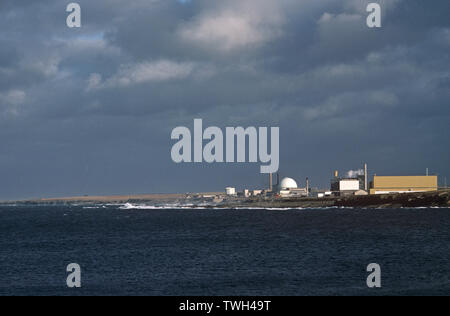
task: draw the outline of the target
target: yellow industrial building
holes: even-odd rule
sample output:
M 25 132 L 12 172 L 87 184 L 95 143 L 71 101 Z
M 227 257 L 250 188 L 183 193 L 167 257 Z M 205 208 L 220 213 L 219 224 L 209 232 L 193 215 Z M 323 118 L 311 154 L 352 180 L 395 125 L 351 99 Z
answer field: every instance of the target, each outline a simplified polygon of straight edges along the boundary
M 381 194 L 404 193 L 423 192 L 434 191 L 438 190 L 438 176 L 374 176 L 373 182 L 370 190 L 370 194 Z

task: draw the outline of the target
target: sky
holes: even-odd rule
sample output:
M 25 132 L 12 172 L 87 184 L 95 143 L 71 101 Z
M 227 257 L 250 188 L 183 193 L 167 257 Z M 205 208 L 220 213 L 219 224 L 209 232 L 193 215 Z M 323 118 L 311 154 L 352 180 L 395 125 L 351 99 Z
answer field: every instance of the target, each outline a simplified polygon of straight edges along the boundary
M 268 176 L 259 173 L 260 164 L 175 164 L 171 158 L 171 131 L 178 126 L 193 128 L 193 119 L 202 118 L 204 126 L 233 127 L 280 127 L 280 175 L 292 177 L 302 186 L 308 176 L 312 186 L 327 188 L 334 170 L 346 171 L 358 169 L 368 162 L 370 175 L 422 175 L 428 167 L 431 173 L 439 174 L 441 183 L 450 178 L 449 124 L 450 120 L 450 0 L 376 0 L 382 6 L 382 27 L 371 29 L 366 26 L 366 0 L 135 0 L 78 0 L 82 11 L 82 28 L 68 28 L 66 24 L 68 1 L 55 0 L 31 1 L 1 0 L 0 5 L 0 195 L 1 200 L 84 195 L 223 191 L 226 186 L 254 189 L 267 186 Z

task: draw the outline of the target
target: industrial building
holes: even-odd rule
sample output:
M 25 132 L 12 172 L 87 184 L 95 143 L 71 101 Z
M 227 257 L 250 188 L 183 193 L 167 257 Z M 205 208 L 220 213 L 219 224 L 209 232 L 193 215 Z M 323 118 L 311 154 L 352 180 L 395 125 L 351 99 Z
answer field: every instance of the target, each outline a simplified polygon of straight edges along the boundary
M 259 189 L 253 190 L 245 189 L 238 194 L 234 187 L 229 187 L 225 188 L 226 194 L 229 198 L 240 197 L 246 198 L 262 196 L 263 197 L 277 197 L 288 198 L 309 197 L 322 198 L 336 196 L 347 196 L 351 195 L 358 196 L 362 196 L 370 194 L 388 194 L 429 192 L 438 190 L 438 176 L 380 176 L 374 175 L 373 181 L 369 184 L 367 164 L 364 164 L 364 169 L 352 170 L 348 171 L 344 177 L 340 177 L 338 171 L 335 171 L 334 176 L 331 180 L 331 190 L 310 189 L 309 184 L 309 178 L 306 178 L 306 187 L 301 189 L 293 178 L 286 177 L 281 180 L 279 174 L 277 174 L 277 183 L 273 185 L 273 176 L 269 173 L 269 186 L 265 189 Z
M 353 191 L 351 192 L 357 191 L 361 189 L 359 179 L 344 179 L 336 178 L 333 182 L 332 180 L 331 189 L 332 191 L 336 192 Z
M 348 176 L 343 178 L 339 177 L 339 172 L 335 171 L 334 177 L 331 181 L 331 190 L 334 194 L 339 196 L 352 195 L 358 193 L 358 195 L 363 195 L 362 191 L 368 192 L 368 183 L 367 164 L 364 165 L 364 170 L 359 170 L 357 174 L 352 177 Z
M 236 190 L 234 187 L 227 187 L 225 190 L 227 196 L 233 196 L 237 195 Z
M 279 196 L 284 197 L 307 197 L 308 195 L 308 189 L 306 188 L 298 188 L 296 181 L 291 178 L 286 178 L 281 179 L 281 183 L 279 180 L 276 189 L 277 190 L 274 190 Z
M 373 181 L 371 185 L 370 194 L 385 194 L 406 193 L 423 192 L 438 191 L 438 176 L 378 176 L 374 175 Z
M 368 179 L 367 164 L 365 164 L 363 170 L 349 172 L 346 177 L 339 177 L 338 171 L 335 171 L 334 177 L 331 181 L 331 190 L 335 196 L 359 195 L 374 194 L 387 194 L 406 193 L 423 192 L 438 191 L 438 177 L 426 175 L 427 176 L 378 176 L 374 175 L 372 182 L 368 186 Z

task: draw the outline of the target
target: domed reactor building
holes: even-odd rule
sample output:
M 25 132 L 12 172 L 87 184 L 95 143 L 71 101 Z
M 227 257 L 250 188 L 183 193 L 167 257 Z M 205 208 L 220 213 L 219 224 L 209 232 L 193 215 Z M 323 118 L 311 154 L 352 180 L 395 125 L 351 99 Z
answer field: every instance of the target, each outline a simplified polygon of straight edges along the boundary
M 273 191 L 274 192 L 278 195 L 282 197 L 308 197 L 308 188 L 299 188 L 296 181 L 292 178 L 286 177 L 279 181 L 279 176 L 278 179 L 278 183 L 274 186 Z

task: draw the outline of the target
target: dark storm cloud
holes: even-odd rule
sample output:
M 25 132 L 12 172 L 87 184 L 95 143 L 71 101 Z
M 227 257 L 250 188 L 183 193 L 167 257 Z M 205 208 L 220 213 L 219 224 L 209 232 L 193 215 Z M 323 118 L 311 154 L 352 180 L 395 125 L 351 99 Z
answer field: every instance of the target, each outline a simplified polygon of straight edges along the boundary
M 65 26 L 67 1 L 1 1 L 0 7 L 0 199 L 55 195 L 166 192 L 219 190 L 226 185 L 256 186 L 265 183 L 256 166 L 174 165 L 170 158 L 170 131 L 178 125 L 191 126 L 193 118 L 203 118 L 206 125 L 229 126 L 281 126 L 281 172 L 301 180 L 309 175 L 315 185 L 326 186 L 332 169 L 356 169 L 366 160 L 376 173 L 418 173 L 428 167 L 443 175 L 449 175 L 448 127 L 450 118 L 449 98 L 450 94 L 449 52 L 450 44 L 449 1 L 391 0 L 380 1 L 383 8 L 383 28 L 370 30 L 365 24 L 367 1 L 361 0 L 273 0 L 111 1 L 78 1 L 82 8 L 82 29 L 70 29 Z

